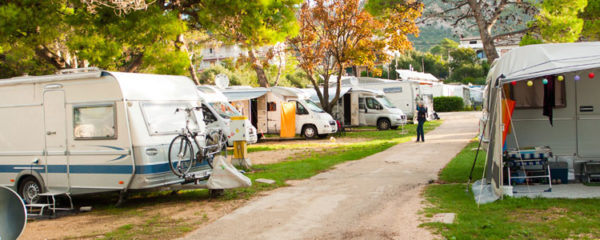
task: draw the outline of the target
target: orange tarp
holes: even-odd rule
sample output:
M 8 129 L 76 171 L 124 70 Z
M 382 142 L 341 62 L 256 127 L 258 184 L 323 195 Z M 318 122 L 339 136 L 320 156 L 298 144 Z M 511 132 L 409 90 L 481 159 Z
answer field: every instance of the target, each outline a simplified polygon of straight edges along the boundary
M 281 124 L 280 137 L 285 138 L 291 138 L 295 137 L 295 124 L 296 106 L 296 102 L 288 102 L 286 103 L 282 102 L 281 105 Z
M 503 144 L 505 144 L 507 135 L 510 131 L 511 120 L 515 105 L 516 101 L 508 99 L 503 99 L 502 104 L 502 122 L 504 127 L 503 132 Z

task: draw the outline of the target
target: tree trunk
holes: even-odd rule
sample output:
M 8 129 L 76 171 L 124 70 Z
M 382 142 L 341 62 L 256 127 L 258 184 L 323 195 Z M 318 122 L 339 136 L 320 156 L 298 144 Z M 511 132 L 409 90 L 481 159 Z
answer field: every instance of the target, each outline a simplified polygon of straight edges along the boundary
M 248 51 L 248 55 L 251 61 L 253 67 L 257 75 L 258 81 L 260 87 L 269 87 L 268 79 L 267 78 L 262 65 L 259 60 L 256 56 L 254 52 L 255 51 L 251 49 L 249 50 Z
M 196 73 L 196 69 L 193 62 L 193 54 L 190 54 L 189 50 L 185 41 L 184 35 L 180 33 L 177 37 L 176 41 L 174 43 L 176 47 L 180 51 L 185 52 L 188 56 L 189 62 L 190 60 L 190 65 L 188 66 L 188 70 L 192 79 L 196 84 L 196 85 L 200 85 L 200 82 L 198 77 Z M 180 15 L 180 20 L 182 17 L 180 13 Z
M 282 64 L 283 64 L 283 60 L 281 54 L 281 52 L 279 52 L 278 55 L 279 63 L 278 68 L 278 72 L 275 80 L 273 85 L 276 86 L 277 86 L 280 79 L 283 67 Z
M 338 65 L 339 68 L 336 81 L 336 90 L 335 95 L 331 102 L 330 101 L 328 105 L 329 111 L 326 111 L 331 114 L 333 109 L 332 109 L 334 105 L 336 105 L 338 100 L 340 96 L 341 90 L 341 81 L 343 69 L 344 68 L 340 65 Z
M 481 11 L 480 3 L 476 0 L 468 0 L 468 3 L 471 8 L 473 12 L 473 15 L 476 21 L 485 53 L 489 63 L 491 64 L 493 61 L 499 57 L 495 46 L 493 38 L 491 34 L 491 30 L 493 26 L 486 21 Z
M 47 47 L 43 45 L 39 45 L 35 50 L 36 55 L 41 58 L 43 59 L 58 69 L 64 69 L 68 67 L 67 63 L 66 63 L 65 59 L 50 51 Z
M 135 55 L 134 55 L 132 60 L 131 63 L 124 68 L 122 69 L 126 72 L 136 72 L 141 65 L 143 61 L 142 61 L 144 53 L 140 53 Z

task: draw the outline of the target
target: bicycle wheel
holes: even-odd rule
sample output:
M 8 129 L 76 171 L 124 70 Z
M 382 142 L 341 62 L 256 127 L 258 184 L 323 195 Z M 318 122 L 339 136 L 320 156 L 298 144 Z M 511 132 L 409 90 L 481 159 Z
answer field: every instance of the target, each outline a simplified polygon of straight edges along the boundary
M 192 145 L 189 139 L 184 135 L 179 135 L 172 140 L 169 146 L 168 157 L 169 162 L 169 166 L 172 172 L 179 177 L 183 176 L 189 172 L 194 162 L 194 158 L 193 149 Z

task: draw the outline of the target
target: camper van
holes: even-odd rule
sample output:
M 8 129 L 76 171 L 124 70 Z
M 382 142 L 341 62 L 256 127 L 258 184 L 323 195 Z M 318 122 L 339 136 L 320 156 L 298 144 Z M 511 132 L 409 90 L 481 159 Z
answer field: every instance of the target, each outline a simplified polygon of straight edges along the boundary
M 168 163 L 168 148 L 171 141 L 186 125 L 186 116 L 174 113 L 177 108 L 200 107 L 201 103 L 195 85 L 188 77 L 110 72 L 94 69 L 74 69 L 54 75 L 17 77 L 0 81 L 0 181 L 0 185 L 15 189 L 27 203 L 37 202 L 39 192 L 55 192 L 73 195 L 111 191 L 124 191 L 152 188 L 184 183 L 184 179 L 178 177 L 171 172 Z M 201 111 L 195 111 L 189 124 L 191 129 L 203 133 L 206 129 Z M 190 169 L 197 176 L 208 176 L 212 170 L 204 161 Z
M 340 93 L 340 98 L 337 104 L 333 107 L 332 112 L 335 119 L 339 121 L 345 126 L 375 126 L 380 130 L 396 129 L 406 123 L 407 118 L 403 111 L 395 106 L 381 91 L 356 87 L 342 87 Z M 313 89 L 306 89 L 310 94 L 313 101 L 320 102 L 316 93 Z M 335 88 L 329 88 L 330 97 L 329 101 L 332 100 L 336 90 Z
M 325 137 L 329 134 L 337 132 L 337 125 L 332 116 L 327 113 L 319 107 L 316 103 L 312 101 L 306 93 L 299 89 L 284 87 L 271 87 L 269 92 L 265 95 L 266 99 L 266 117 L 267 133 L 272 133 L 279 134 L 283 127 L 287 127 L 295 129 L 295 134 L 299 134 L 307 138 Z M 287 124 L 292 124 L 295 126 L 284 126 L 282 122 L 282 103 L 287 103 L 294 102 L 296 106 L 295 111 L 295 121 Z
M 582 42 L 578 43 L 546 44 L 524 46 L 512 50 L 494 62 L 487 77 L 487 84 L 484 96 L 484 108 L 481 126 L 484 145 L 487 151 L 487 168 L 485 174 L 485 183 L 491 183 L 493 193 L 500 197 L 504 194 L 511 195 L 519 190 L 528 191 L 537 186 L 509 186 L 510 173 L 505 166 L 509 166 L 504 152 L 517 152 L 517 162 L 540 162 L 549 168 L 548 178 L 556 180 L 561 179 L 561 184 L 583 181 L 597 182 L 599 178 L 600 154 L 600 97 L 596 94 L 600 88 L 600 42 Z M 524 173 L 528 176 L 533 175 L 533 171 Z M 588 191 L 599 191 L 591 186 Z
M 234 116 L 241 116 L 242 114 L 233 106 L 229 103 L 227 98 L 218 88 L 211 86 L 198 86 L 199 95 L 203 100 L 203 114 L 205 123 L 208 128 L 215 128 L 222 129 L 224 135 L 227 137 L 229 146 L 233 146 L 233 141 L 231 138 L 233 134 L 230 129 L 230 118 Z M 246 142 L 250 144 L 257 142 L 257 132 L 255 127 L 251 124 L 249 120 L 246 120 L 247 124 L 245 125 L 249 134 L 246 138 Z

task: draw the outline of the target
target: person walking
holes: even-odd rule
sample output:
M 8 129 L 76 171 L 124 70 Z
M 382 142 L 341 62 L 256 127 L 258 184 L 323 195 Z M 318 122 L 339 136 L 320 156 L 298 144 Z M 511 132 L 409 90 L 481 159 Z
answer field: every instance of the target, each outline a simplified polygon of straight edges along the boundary
M 417 130 L 417 138 L 416 142 L 419 142 L 420 139 L 423 143 L 425 141 L 424 138 L 424 129 L 423 129 L 425 121 L 426 121 L 427 108 L 425 107 L 424 106 L 422 102 L 420 102 L 417 107 L 417 119 L 418 123 Z

